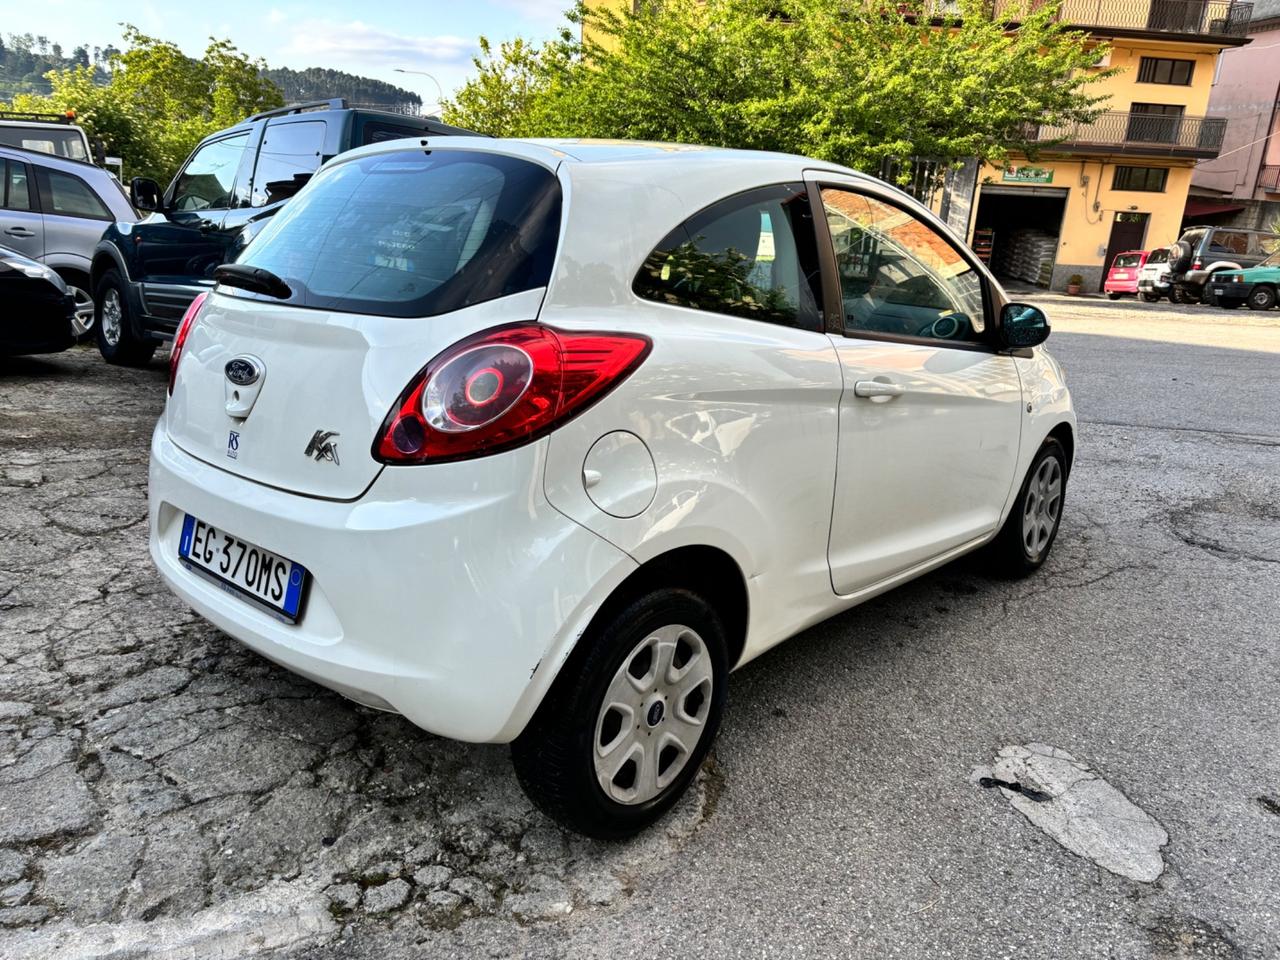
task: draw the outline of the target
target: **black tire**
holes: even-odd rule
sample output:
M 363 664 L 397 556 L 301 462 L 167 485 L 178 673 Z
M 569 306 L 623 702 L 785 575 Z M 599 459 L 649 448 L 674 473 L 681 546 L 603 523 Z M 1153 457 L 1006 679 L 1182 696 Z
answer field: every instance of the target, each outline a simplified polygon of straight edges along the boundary
M 109 364 L 131 366 L 142 366 L 149 362 L 159 345 L 155 341 L 139 337 L 135 330 L 134 319 L 131 315 L 125 282 L 117 270 L 109 269 L 102 276 L 94 291 L 95 314 L 93 331 L 100 353 Z M 119 309 L 120 315 L 118 323 L 110 322 L 104 324 L 104 309 Z M 112 297 L 115 307 L 108 306 L 108 302 Z
M 1119 300 L 1123 294 L 1111 292 L 1107 294 L 1108 298 L 1111 300 Z
M 1169 269 L 1176 273 L 1181 273 L 1190 267 L 1193 253 L 1190 243 L 1180 240 L 1170 246 L 1168 258 Z
M 1031 463 L 1009 515 L 997 536 L 987 548 L 990 568 L 995 575 L 1013 579 L 1027 576 L 1040 568 L 1048 557 L 1059 529 L 1067 489 L 1068 465 L 1065 450 L 1056 438 L 1050 437 L 1045 440 Z M 1060 486 L 1056 511 L 1047 540 L 1036 544 L 1034 548 L 1029 547 L 1023 536 L 1023 519 L 1027 512 L 1032 486 L 1045 462 L 1052 459 L 1056 460 Z
M 713 608 L 699 596 L 685 589 L 660 588 L 596 618 L 561 671 L 530 723 L 511 747 L 512 763 L 521 786 L 540 810 L 569 829 L 597 839 L 614 840 L 632 836 L 656 821 L 674 805 L 695 777 L 715 737 L 723 713 L 729 667 L 722 620 Z M 665 627 L 679 624 L 694 630 L 702 640 L 710 660 L 712 688 L 700 738 L 675 777 L 651 799 L 630 805 L 608 796 L 597 778 L 594 758 L 597 733 L 610 684 L 648 636 Z M 668 718 L 659 710 L 659 723 Z
M 1144 292 L 1139 295 L 1143 302 L 1150 303 L 1155 303 L 1160 301 L 1161 297 L 1157 294 Z
M 1253 288 L 1247 301 L 1249 308 L 1253 310 L 1263 311 L 1275 308 L 1277 301 L 1277 292 L 1274 287 L 1260 285 Z

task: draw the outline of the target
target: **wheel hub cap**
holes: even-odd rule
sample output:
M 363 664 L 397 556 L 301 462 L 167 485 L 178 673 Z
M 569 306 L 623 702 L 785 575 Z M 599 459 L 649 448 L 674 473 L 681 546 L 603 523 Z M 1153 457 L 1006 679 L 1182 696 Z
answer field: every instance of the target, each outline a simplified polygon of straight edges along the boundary
M 711 707 L 714 669 L 705 643 L 694 629 L 676 623 L 650 632 L 627 654 L 606 690 L 595 725 L 593 757 L 596 778 L 605 795 L 619 803 L 633 806 L 656 798 L 686 768 L 706 730 Z
M 1040 464 L 1028 485 L 1022 525 L 1023 545 L 1029 557 L 1035 558 L 1046 548 L 1058 523 L 1062 496 L 1062 471 L 1057 458 L 1049 457 Z
M 122 309 L 118 294 L 115 290 L 109 290 L 104 297 L 102 309 L 102 334 L 104 339 L 109 345 L 114 346 L 119 343 L 122 323 Z

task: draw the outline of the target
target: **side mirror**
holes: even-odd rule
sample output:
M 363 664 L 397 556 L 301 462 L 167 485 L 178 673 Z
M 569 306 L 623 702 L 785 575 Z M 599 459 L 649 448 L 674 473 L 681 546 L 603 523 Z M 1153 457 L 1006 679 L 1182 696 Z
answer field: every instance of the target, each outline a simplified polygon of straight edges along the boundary
M 1014 349 L 1032 347 L 1044 342 L 1050 334 L 1050 327 L 1046 315 L 1037 307 L 1022 303 L 1008 303 L 1002 309 L 999 336 L 1002 347 Z
M 163 208 L 162 191 L 157 182 L 152 179 L 143 177 L 133 177 L 130 182 L 130 198 L 134 207 L 141 211 L 152 212 L 159 211 Z

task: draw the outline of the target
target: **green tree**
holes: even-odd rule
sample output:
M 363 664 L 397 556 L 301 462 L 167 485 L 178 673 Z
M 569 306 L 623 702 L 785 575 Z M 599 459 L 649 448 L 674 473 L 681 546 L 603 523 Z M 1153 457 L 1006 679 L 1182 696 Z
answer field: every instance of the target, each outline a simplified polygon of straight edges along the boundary
M 110 72 L 105 84 L 97 67 L 77 65 L 45 74 L 52 89 L 48 95 L 21 94 L 13 98 L 12 109 L 46 112 L 76 111 L 78 119 L 92 135 L 102 138 L 110 152 L 121 155 L 130 174 L 150 176 L 166 183 L 200 139 L 251 114 L 283 104 L 279 89 L 261 74 L 265 64 L 238 51 L 229 41 L 211 39 L 201 59 L 189 58 L 174 44 L 148 36 L 125 24 L 126 49 L 106 48 Z
M 874 172 L 884 159 L 925 156 L 951 162 L 974 156 L 998 164 L 1013 150 L 1035 153 L 1028 128 L 1093 118 L 1101 101 L 1088 90 L 1105 73 L 1090 69 L 1106 48 L 1056 22 L 1057 3 L 1004 9 L 997 18 L 987 0 L 959 0 L 943 18 L 931 16 L 937 4 L 919 0 L 880 5 L 839 0 L 643 0 L 633 11 L 588 10 L 581 4 L 568 14 L 572 24 L 590 27 L 583 42 L 570 30 L 539 48 L 516 40 L 495 50 L 485 42 L 476 61 L 477 73 L 444 108 L 449 121 L 499 135 L 627 137 L 799 152 Z

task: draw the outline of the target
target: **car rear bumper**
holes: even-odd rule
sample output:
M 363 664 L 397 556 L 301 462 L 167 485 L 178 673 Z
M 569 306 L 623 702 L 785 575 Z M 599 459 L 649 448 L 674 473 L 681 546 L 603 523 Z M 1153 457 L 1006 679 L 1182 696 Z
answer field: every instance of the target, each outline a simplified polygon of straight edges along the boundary
M 1138 292 L 1138 282 L 1136 279 L 1124 280 L 1115 280 L 1107 279 L 1104 283 L 1104 292 L 1109 293 L 1127 293 L 1131 294 Z
M 385 468 L 359 501 L 337 502 L 292 494 L 246 480 L 192 457 L 169 441 L 161 423 L 153 436 L 149 483 L 152 558 L 163 579 L 177 595 L 218 628 L 286 668 L 368 705 L 397 712 L 430 732 L 466 741 L 508 741 L 520 733 L 599 604 L 636 567 L 632 558 L 551 507 L 543 496 L 544 442 L 475 461 L 422 467 Z M 287 623 L 192 571 L 178 559 L 177 547 L 185 512 L 305 566 L 311 574 L 309 593 L 297 624 Z
M 1154 293 L 1167 293 L 1171 286 L 1168 282 L 1152 280 L 1147 278 L 1140 278 L 1137 285 L 1139 292 Z

